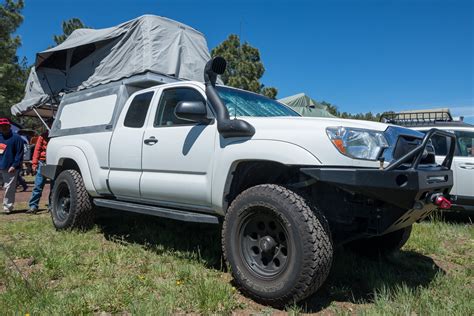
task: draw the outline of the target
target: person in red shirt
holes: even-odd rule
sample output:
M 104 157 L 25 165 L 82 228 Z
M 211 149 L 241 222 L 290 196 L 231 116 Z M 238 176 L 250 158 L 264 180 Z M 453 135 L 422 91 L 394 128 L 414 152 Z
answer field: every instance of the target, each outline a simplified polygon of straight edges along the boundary
M 38 138 L 36 142 L 35 148 L 32 159 L 32 169 L 36 174 L 35 180 L 34 187 L 32 191 L 32 195 L 29 201 L 29 209 L 27 213 L 35 214 L 38 210 L 40 201 L 44 186 L 46 182 L 46 178 L 41 174 L 41 170 L 42 166 L 46 164 L 46 151 L 49 140 L 49 134 L 50 133 L 46 132 L 41 134 Z M 54 183 L 51 183 L 51 188 Z M 50 122 L 47 123 L 50 125 Z

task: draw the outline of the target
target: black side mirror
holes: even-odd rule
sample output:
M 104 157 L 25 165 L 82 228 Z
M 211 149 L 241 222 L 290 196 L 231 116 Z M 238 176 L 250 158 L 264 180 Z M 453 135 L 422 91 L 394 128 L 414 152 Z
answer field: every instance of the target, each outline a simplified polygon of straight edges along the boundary
M 178 118 L 189 121 L 203 123 L 207 123 L 211 120 L 207 116 L 207 107 L 203 102 L 199 101 L 180 101 L 175 108 L 175 114 Z

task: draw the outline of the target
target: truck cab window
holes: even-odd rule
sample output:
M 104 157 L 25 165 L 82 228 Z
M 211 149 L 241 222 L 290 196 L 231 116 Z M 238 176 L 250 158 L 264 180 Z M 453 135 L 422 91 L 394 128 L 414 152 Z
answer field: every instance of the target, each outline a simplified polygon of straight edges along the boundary
M 154 92 L 152 91 L 135 96 L 131 103 L 126 115 L 124 122 L 124 127 L 139 128 L 143 127 L 149 107 L 154 94 Z
M 473 157 L 474 155 L 474 132 L 468 131 L 455 131 L 455 133 L 457 137 L 457 145 L 459 149 L 457 155 L 457 156 L 468 157 Z
M 187 125 L 194 124 L 192 122 L 180 119 L 176 116 L 174 111 L 177 104 L 182 101 L 197 101 L 206 102 L 202 95 L 196 90 L 192 88 L 172 88 L 163 91 L 157 111 L 155 118 L 154 127 L 163 126 Z

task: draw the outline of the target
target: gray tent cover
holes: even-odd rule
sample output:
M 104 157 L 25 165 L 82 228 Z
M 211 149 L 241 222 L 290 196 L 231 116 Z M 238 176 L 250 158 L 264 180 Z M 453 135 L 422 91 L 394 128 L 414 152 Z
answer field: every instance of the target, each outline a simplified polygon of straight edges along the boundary
M 21 115 L 31 111 L 34 107 L 45 110 L 45 105 L 52 104 L 57 105 L 57 95 L 62 92 L 66 93 L 96 86 L 125 78 L 148 71 L 176 78 L 191 80 L 203 81 L 203 72 L 205 64 L 210 58 L 206 41 L 203 34 L 184 24 L 162 17 L 150 15 L 145 15 L 114 27 L 102 29 L 77 29 L 60 45 L 37 54 L 35 66 L 31 71 L 26 86 L 24 99 L 19 103 L 13 106 L 11 110 L 13 115 Z
M 295 95 L 280 99 L 278 101 L 289 106 L 298 113 L 303 116 L 310 117 L 336 117 L 329 113 L 326 106 L 319 103 L 313 99 L 303 93 L 300 93 Z

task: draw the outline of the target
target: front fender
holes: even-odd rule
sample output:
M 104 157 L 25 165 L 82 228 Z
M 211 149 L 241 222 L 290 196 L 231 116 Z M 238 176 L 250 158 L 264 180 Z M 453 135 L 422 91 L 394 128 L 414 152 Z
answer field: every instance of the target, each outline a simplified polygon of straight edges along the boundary
M 321 161 L 309 151 L 295 144 L 287 142 L 275 140 L 258 140 L 235 141 L 227 144 L 222 144 L 216 151 L 216 159 L 213 170 L 212 193 L 212 206 L 219 214 L 224 215 L 224 198 L 231 181 L 228 181 L 236 167 L 241 161 L 267 161 L 276 162 L 285 165 L 303 165 L 314 166 L 321 165 Z

